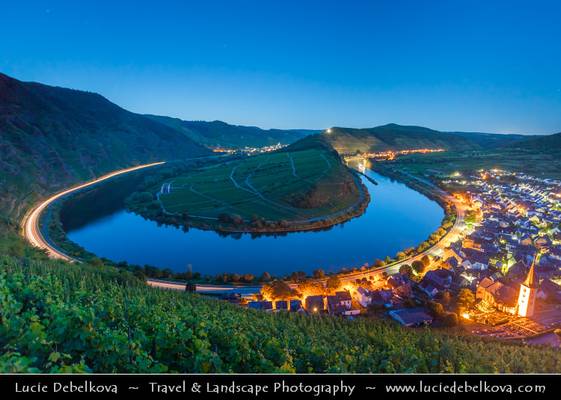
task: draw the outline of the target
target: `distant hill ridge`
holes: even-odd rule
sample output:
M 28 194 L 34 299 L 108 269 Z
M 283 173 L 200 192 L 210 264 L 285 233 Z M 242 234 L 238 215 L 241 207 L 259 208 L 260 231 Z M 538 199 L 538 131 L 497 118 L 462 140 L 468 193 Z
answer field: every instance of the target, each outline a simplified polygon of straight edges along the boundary
M 442 132 L 423 127 L 391 124 L 365 129 L 336 127 L 326 131 L 299 129 L 263 129 L 252 126 L 231 125 L 221 121 L 184 121 L 180 119 L 160 116 L 135 114 L 122 108 L 96 93 L 50 86 L 33 82 L 23 82 L 0 73 L 0 214 L 16 216 L 27 206 L 27 202 L 42 193 L 51 192 L 75 182 L 93 177 L 114 169 L 152 161 L 188 158 L 212 154 L 208 147 L 260 147 L 279 143 L 297 146 L 330 145 L 340 153 L 348 153 L 419 148 L 440 148 L 457 151 L 493 148 L 519 148 L 549 151 L 561 149 L 561 134 L 546 136 L 505 135 L 484 133 Z M 315 138 L 308 138 L 321 135 L 321 143 Z
M 341 154 L 350 154 L 358 151 L 365 152 L 409 149 L 414 148 L 440 148 L 453 151 L 476 150 L 490 148 L 501 148 L 523 143 L 541 137 L 510 134 L 499 134 L 472 132 L 445 132 L 419 126 L 408 126 L 391 123 L 385 125 L 369 128 L 355 128 L 333 127 L 323 133 L 329 143 Z
M 526 140 L 519 142 L 513 143 L 508 147 L 514 147 L 523 149 L 531 151 L 561 151 L 561 132 L 551 135 L 541 136 L 537 136 L 531 137 Z
M 186 136 L 198 143 L 211 147 L 243 148 L 244 147 L 261 147 L 273 145 L 279 143 L 286 145 L 294 142 L 314 133 L 320 133 L 320 130 L 295 129 L 282 130 L 284 129 L 263 129 L 253 126 L 234 125 L 221 121 L 187 121 L 176 118 L 152 115 L 147 115 L 149 118 L 183 132 Z

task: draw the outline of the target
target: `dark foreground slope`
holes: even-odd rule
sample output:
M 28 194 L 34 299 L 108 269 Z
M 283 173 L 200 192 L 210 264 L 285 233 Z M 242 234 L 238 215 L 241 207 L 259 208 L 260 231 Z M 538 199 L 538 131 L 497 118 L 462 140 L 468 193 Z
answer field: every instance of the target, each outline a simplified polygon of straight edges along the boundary
M 310 134 L 319 133 L 319 131 L 300 129 L 292 129 L 288 130 L 276 129 L 267 129 L 267 130 L 252 126 L 231 125 L 221 121 L 186 121 L 176 118 L 149 115 L 148 117 L 173 128 L 182 131 L 186 136 L 195 141 L 210 147 L 240 148 L 249 147 L 261 147 L 275 145 L 278 143 L 285 145 L 292 143 Z
M 97 94 L 49 86 L 37 83 L 21 82 L 0 73 L 0 210 L 3 214 L 17 215 L 21 213 L 20 206 L 36 194 L 62 187 L 79 180 L 84 180 L 114 169 L 147 162 L 192 157 L 208 154 L 208 150 L 192 141 L 180 132 L 143 116 L 126 111 Z
M 67 372 L 71 371 L 118 372 L 365 372 L 558 372 L 561 368 L 561 353 L 551 349 L 501 343 L 421 329 L 403 329 L 389 322 L 362 319 L 353 321 L 328 317 L 315 317 L 280 313 L 274 314 L 242 309 L 229 303 L 180 292 L 164 291 L 147 287 L 127 273 L 105 268 L 70 265 L 49 261 L 23 261 L 4 256 L 0 261 L 0 284 L 2 319 L 0 326 L 0 372 Z

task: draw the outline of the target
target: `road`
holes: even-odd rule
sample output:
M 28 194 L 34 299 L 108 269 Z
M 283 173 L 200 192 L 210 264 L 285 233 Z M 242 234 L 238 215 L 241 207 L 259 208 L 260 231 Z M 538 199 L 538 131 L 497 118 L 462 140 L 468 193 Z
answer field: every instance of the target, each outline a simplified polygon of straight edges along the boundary
M 141 165 L 112 172 L 101 177 L 59 192 L 42 201 L 33 207 L 25 216 L 22 222 L 22 234 L 27 241 L 35 247 L 42 249 L 52 258 L 72 262 L 80 262 L 80 261 L 62 252 L 48 242 L 41 233 L 39 225 L 42 213 L 55 201 L 67 195 L 123 174 L 164 164 L 166 162 L 155 162 Z M 215 294 L 225 293 L 255 291 L 259 291 L 259 288 L 251 287 L 239 287 L 231 285 L 197 285 L 196 292 L 217 293 Z M 174 282 L 164 281 L 153 279 L 148 279 L 147 283 L 151 286 L 167 289 L 181 290 L 185 290 L 185 285 Z
M 70 188 L 57 193 L 44 200 L 31 209 L 25 216 L 22 223 L 22 234 L 33 246 L 45 250 L 50 257 L 72 262 L 76 260 L 60 251 L 48 243 L 44 238 L 39 228 L 40 218 L 44 210 L 55 201 L 67 195 L 77 191 L 94 185 L 112 178 L 121 175 L 135 171 L 164 164 L 166 162 L 156 162 L 114 171 L 90 181 Z
M 389 275 L 398 273 L 401 266 L 405 264 L 410 264 L 417 260 L 421 260 L 425 255 L 434 256 L 440 255 L 450 244 L 463 237 L 466 228 L 465 219 L 467 206 L 452 196 L 447 194 L 443 197 L 446 201 L 451 202 L 455 205 L 456 213 L 456 219 L 454 224 L 450 230 L 434 245 L 428 249 L 414 256 L 386 265 L 382 267 L 343 275 L 339 276 L 342 283 L 349 283 L 353 282 L 357 279 L 367 278 L 379 275 L 385 272 Z
M 213 294 L 217 295 L 237 293 L 242 294 L 252 294 L 260 292 L 261 287 L 260 285 L 254 286 L 231 285 L 223 284 L 225 285 L 216 284 L 218 285 L 208 284 L 195 284 L 197 294 L 198 293 Z M 156 287 L 162 289 L 184 291 L 186 287 L 185 283 L 176 282 L 167 280 L 149 279 L 146 283 L 152 287 Z
M 65 254 L 50 244 L 42 235 L 39 226 L 41 215 L 51 204 L 62 197 L 77 191 L 94 185 L 117 176 L 139 170 L 164 164 L 166 162 L 155 162 L 115 171 L 101 177 L 62 191 L 51 196 L 39 203 L 26 214 L 22 222 L 22 234 L 26 240 L 34 246 L 45 250 L 50 257 L 71 262 L 78 262 L 80 261 Z M 397 273 L 403 264 L 411 264 L 414 260 L 419 260 L 425 255 L 438 255 L 451 243 L 463 235 L 465 228 L 465 222 L 466 206 L 454 197 L 440 190 L 439 194 L 447 201 L 454 203 L 457 214 L 455 224 L 441 240 L 429 249 L 415 256 L 379 268 L 339 275 L 342 283 L 350 283 L 358 279 L 367 278 L 384 273 L 391 274 Z M 196 285 L 197 292 L 217 293 L 222 292 L 246 292 L 250 290 L 258 291 L 260 286 L 250 287 L 241 287 L 230 285 Z M 155 287 L 176 290 L 184 290 L 185 286 L 176 282 L 148 279 L 148 285 Z

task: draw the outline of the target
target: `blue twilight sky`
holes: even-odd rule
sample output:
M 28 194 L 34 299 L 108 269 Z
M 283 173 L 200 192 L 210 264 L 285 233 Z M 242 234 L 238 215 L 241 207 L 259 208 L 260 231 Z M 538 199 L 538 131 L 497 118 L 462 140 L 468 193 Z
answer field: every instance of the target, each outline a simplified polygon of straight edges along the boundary
M 390 122 L 424 125 L 434 129 L 532 133 L 552 133 L 561 131 L 561 1 L 420 1 L 287 0 L 223 1 L 175 1 L 169 0 L 135 1 L 71 0 L 47 1 L 3 0 L 0 6 L 0 71 L 22 80 L 30 80 L 98 92 L 131 111 L 176 116 L 184 119 L 223 120 L 232 123 L 284 128 L 325 128 L 331 126 L 369 127 Z

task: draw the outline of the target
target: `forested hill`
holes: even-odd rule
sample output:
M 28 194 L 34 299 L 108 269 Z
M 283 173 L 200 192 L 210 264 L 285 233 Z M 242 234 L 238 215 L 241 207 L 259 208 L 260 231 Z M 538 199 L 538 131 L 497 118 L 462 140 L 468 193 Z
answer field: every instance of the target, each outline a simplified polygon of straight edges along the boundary
M 561 133 L 551 135 L 543 136 L 531 137 L 526 140 L 519 142 L 513 143 L 510 147 L 532 151 L 561 152 Z
M 186 121 L 176 118 L 161 116 L 147 115 L 147 117 L 181 131 L 188 137 L 198 143 L 213 147 L 242 148 L 247 146 L 252 147 L 261 147 L 273 145 L 280 143 L 285 145 L 292 143 L 309 135 L 321 132 L 318 130 L 294 129 L 285 130 L 279 129 L 269 129 L 267 130 L 252 126 L 231 125 L 221 121 Z
M 389 124 L 372 128 L 361 129 L 334 127 L 324 133 L 325 137 L 339 153 L 346 154 L 354 153 L 358 151 L 364 152 L 411 149 L 416 148 L 441 148 L 451 151 L 473 150 L 489 148 L 501 148 L 522 141 L 526 140 L 527 136 L 521 135 L 468 132 L 444 132 L 418 126 L 407 126 L 395 124 Z
M 479 146 L 473 142 L 465 138 L 448 133 L 436 131 L 428 128 L 413 126 L 405 126 L 394 124 L 389 124 L 373 128 L 359 129 L 335 127 L 325 132 L 326 138 L 339 153 L 345 154 L 354 153 L 358 151 L 365 152 L 375 151 L 398 150 L 417 148 L 443 148 L 447 150 L 466 150 L 478 148 Z
M 24 198 L 61 188 L 71 183 L 93 177 L 118 168 L 146 162 L 199 156 L 209 154 L 209 150 L 191 140 L 181 132 L 141 115 L 124 110 L 98 94 L 20 81 L 0 73 L 0 214 L 16 216 L 20 213 Z

